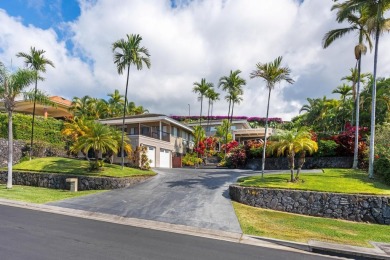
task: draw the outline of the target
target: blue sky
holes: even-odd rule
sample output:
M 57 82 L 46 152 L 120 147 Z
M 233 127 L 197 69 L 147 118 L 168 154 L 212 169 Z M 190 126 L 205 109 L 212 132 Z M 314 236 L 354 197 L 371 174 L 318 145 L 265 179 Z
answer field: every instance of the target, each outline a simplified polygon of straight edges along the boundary
M 188 114 L 188 104 L 192 105 L 191 112 L 200 110 L 200 104 L 192 90 L 193 84 L 203 78 L 217 86 L 219 78 L 228 74 L 230 70 L 240 69 L 247 84 L 244 89 L 244 101 L 235 108 L 235 115 L 265 116 L 266 105 L 265 83 L 259 79 L 250 79 L 249 75 L 257 62 L 269 62 L 282 55 L 283 62 L 290 67 L 295 81 L 294 85 L 284 84 L 278 85 L 272 93 L 270 117 L 281 117 L 286 120 L 298 114 L 302 105 L 306 103 L 306 98 L 330 96 L 333 89 L 342 84 L 339 79 L 349 74 L 349 69 L 355 65 L 353 48 L 356 44 L 356 35 L 351 34 L 324 50 L 321 45 L 322 38 L 327 31 L 343 26 L 335 23 L 335 13 L 330 11 L 333 1 L 327 0 L 120 0 L 0 0 L 0 61 L 7 66 L 22 67 L 24 62 L 14 55 L 19 52 L 28 52 L 31 46 L 46 50 L 45 56 L 54 62 L 56 68 L 47 68 L 44 81 L 39 83 L 39 87 L 51 95 L 60 95 L 68 99 L 88 95 L 104 99 L 117 88 L 124 95 L 125 75 L 119 75 L 113 62 L 112 43 L 130 34 L 140 34 L 143 38 L 142 43 L 151 53 L 151 68 L 138 71 L 132 68 L 130 78 L 129 99 L 153 112 L 182 115 Z M 378 76 L 390 77 L 390 54 L 386 46 L 390 46 L 390 35 L 386 34 L 381 37 Z M 221 100 L 214 105 L 214 115 L 224 115 L 229 108 L 220 89 L 215 90 L 221 93 Z M 373 57 L 369 52 L 363 59 L 363 72 L 371 72 Z

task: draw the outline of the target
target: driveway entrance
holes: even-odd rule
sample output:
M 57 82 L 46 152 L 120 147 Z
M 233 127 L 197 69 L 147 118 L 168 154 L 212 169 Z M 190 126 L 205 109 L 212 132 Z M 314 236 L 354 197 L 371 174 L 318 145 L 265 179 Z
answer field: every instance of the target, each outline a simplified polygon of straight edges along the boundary
M 83 210 L 117 215 L 125 217 L 144 219 L 191 226 L 235 232 L 242 232 L 240 227 L 229 197 L 228 190 L 228 186 L 235 181 L 241 176 L 254 174 L 254 172 L 249 170 L 194 169 L 167 169 L 159 168 L 154 170 L 159 174 L 145 182 L 134 187 L 106 192 L 68 200 L 52 203 L 50 205 Z

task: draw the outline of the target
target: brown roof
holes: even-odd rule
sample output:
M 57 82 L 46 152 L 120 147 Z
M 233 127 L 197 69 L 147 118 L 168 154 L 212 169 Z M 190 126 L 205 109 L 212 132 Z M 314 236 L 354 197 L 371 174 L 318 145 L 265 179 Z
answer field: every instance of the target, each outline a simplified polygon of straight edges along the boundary
M 51 96 L 49 99 L 54 102 L 57 103 L 62 104 L 66 106 L 69 106 L 70 107 L 72 103 L 72 102 L 62 97 L 58 96 Z

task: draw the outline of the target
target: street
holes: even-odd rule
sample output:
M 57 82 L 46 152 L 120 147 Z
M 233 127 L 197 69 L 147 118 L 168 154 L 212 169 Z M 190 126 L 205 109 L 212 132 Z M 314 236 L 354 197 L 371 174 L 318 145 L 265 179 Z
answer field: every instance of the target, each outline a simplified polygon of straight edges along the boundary
M 225 259 L 331 259 L 330 257 L 313 255 L 279 250 L 198 237 L 140 228 L 55 214 L 7 206 L 0 206 L 0 259 L 85 259 Z

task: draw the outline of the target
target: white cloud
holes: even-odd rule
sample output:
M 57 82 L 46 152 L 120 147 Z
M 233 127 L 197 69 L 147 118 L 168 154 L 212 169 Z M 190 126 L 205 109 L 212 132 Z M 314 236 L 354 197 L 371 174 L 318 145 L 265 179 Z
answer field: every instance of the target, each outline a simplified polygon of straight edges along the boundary
M 22 65 L 21 61 L 13 56 L 20 51 L 27 51 L 31 45 L 46 50 L 46 56 L 56 64 L 55 70 L 48 67 L 47 80 L 39 85 L 52 94 L 58 94 L 69 98 L 86 95 L 102 97 L 116 89 L 124 93 L 125 75 L 118 75 L 114 64 L 111 48 L 112 43 L 128 34 L 137 33 L 143 37 L 142 45 L 148 48 L 151 54 L 152 68 L 139 71 L 131 68 L 129 87 L 129 99 L 148 108 L 151 112 L 188 115 L 188 104 L 191 104 L 191 114 L 198 114 L 200 106 L 196 96 L 192 91 L 193 82 L 198 81 L 203 77 L 217 85 L 220 77 L 228 74 L 230 70 L 241 69 L 243 77 L 247 80 L 243 103 L 235 107 L 235 115 L 265 116 L 267 95 L 264 82 L 259 79 L 249 79 L 249 74 L 258 62 L 270 62 L 278 56 L 284 56 L 284 64 L 289 66 L 296 81 L 293 85 L 283 83 L 272 92 L 270 117 L 278 116 L 288 119 L 297 114 L 307 97 L 319 97 L 330 94 L 332 89 L 340 84 L 340 78 L 349 73 L 349 68 L 354 67 L 353 46 L 357 43 L 353 34 L 336 42 L 326 50 L 321 49 L 322 36 L 328 31 L 339 26 L 334 20 L 335 13 L 330 12 L 332 1 L 305 0 L 301 5 L 295 0 L 268 1 L 264 0 L 213 0 L 193 1 L 189 4 L 172 10 L 170 1 L 152 0 L 148 1 L 136 0 L 123 1 L 119 4 L 108 0 L 91 1 L 81 0 L 81 15 L 77 20 L 66 25 L 71 30 L 68 34 L 75 47 L 71 55 L 66 49 L 65 43 L 58 40 L 54 30 L 43 30 L 30 26 L 23 26 L 18 18 L 9 17 L 4 11 L 0 12 L 0 23 L 5 25 L 0 28 L 0 59 L 6 63 L 12 58 L 13 64 Z M 386 47 L 390 44 L 389 35 L 381 37 L 378 75 L 383 76 L 390 76 L 390 56 Z M 227 105 L 221 93 L 221 99 L 214 107 L 214 114 L 226 115 Z M 372 71 L 372 54 L 364 58 L 363 71 Z

